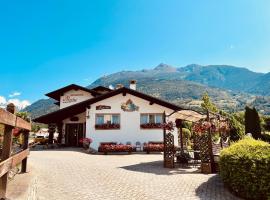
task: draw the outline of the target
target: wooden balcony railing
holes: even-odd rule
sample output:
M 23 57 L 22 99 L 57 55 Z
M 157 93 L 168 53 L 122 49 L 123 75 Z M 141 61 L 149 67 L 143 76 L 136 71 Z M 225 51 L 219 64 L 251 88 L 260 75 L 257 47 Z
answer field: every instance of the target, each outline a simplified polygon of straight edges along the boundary
M 6 194 L 8 178 L 8 174 L 10 170 L 20 163 L 22 163 L 21 167 L 21 171 L 22 173 L 26 172 L 27 166 L 27 156 L 29 155 L 28 140 L 29 136 L 29 132 L 31 129 L 31 124 L 28 122 L 18 117 L 14 114 L 15 107 L 13 104 L 9 104 L 7 108 L 7 110 L 0 108 L 0 124 L 4 124 L 4 138 L 3 142 L 1 159 L 0 164 L 0 199 L 4 199 L 6 198 Z M 24 137 L 23 142 L 24 140 L 23 149 L 23 150 L 11 156 L 12 142 L 12 130 L 15 128 L 20 128 L 22 131 Z

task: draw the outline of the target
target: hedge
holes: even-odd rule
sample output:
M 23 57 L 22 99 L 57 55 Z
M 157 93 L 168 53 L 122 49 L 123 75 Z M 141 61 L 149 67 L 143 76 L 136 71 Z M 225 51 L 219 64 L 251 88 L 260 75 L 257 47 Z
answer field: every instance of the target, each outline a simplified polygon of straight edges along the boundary
M 255 140 L 249 137 L 241 140 L 233 144 L 229 147 L 221 151 L 220 160 L 219 167 L 220 165 L 220 174 L 226 186 L 230 188 L 235 194 L 246 199 L 255 199 L 261 200 L 270 199 L 270 144 L 262 141 Z

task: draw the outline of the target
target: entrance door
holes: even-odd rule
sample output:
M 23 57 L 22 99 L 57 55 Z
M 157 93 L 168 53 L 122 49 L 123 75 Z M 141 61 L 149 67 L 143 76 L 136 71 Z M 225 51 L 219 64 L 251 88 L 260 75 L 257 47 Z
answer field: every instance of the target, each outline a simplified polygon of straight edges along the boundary
M 66 124 L 66 135 L 65 133 L 66 137 L 66 142 L 67 146 L 79 146 L 80 144 L 79 145 L 79 140 L 84 137 L 84 131 L 83 124 L 81 123 L 76 123 L 74 124 Z

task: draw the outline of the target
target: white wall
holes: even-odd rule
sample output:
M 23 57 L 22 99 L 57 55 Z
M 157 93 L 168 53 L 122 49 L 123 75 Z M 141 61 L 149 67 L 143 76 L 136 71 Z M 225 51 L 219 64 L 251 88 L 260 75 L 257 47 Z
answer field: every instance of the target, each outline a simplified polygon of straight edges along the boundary
M 69 91 L 64 93 L 64 95 L 60 97 L 60 109 L 73 105 L 78 103 L 89 99 L 94 97 L 90 94 L 91 93 L 81 90 L 71 90 Z
M 124 96 L 120 94 L 101 101 L 91 105 L 90 104 L 91 108 L 86 110 L 86 116 L 88 116 L 86 119 L 86 137 L 89 137 L 93 139 L 91 146 L 96 149 L 98 148 L 100 142 L 110 142 L 112 141 L 124 143 L 124 144 L 129 141 L 133 144 L 138 141 L 142 143 L 150 141 L 163 141 L 163 129 L 140 129 L 140 113 L 163 113 L 164 111 L 168 114 L 172 113 L 173 110 L 157 105 L 158 104 L 149 105 L 149 101 L 127 94 Z M 109 113 L 120 114 L 120 129 L 116 130 L 95 130 L 95 121 L 96 113 Z M 121 104 L 126 102 L 129 99 L 131 99 L 135 105 L 139 106 L 139 111 L 130 112 L 126 112 L 121 109 Z M 96 106 L 103 105 L 111 106 L 111 109 L 96 110 Z M 177 145 L 177 136 L 175 133 L 175 145 Z

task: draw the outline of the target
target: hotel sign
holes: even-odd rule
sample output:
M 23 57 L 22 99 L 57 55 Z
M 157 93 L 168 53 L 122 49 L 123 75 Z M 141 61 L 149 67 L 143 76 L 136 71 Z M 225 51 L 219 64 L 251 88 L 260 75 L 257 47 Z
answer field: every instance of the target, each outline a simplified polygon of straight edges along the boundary
M 110 109 L 111 109 L 111 106 L 103 105 L 98 105 L 97 107 L 96 105 L 96 110 Z
M 83 96 L 84 96 L 84 95 L 80 93 L 78 94 L 72 94 L 63 96 L 62 103 L 74 103 L 78 101 L 78 97 Z

